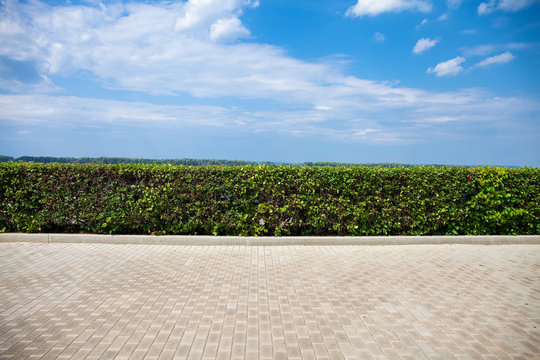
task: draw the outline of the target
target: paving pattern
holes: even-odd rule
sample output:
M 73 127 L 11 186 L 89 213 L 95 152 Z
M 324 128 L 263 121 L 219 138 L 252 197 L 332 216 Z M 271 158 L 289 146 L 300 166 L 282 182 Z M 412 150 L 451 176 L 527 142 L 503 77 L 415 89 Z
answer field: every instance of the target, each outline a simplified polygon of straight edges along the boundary
M 470 245 L 340 246 L 196 246 L 0 243 L 0 359 L 517 359 L 540 359 L 540 245 L 474 246 Z

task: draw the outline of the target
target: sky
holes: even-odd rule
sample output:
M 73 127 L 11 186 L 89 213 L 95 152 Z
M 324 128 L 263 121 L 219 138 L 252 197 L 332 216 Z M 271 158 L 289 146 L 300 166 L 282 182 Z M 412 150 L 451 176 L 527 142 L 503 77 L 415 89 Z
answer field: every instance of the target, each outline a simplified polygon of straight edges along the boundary
M 0 155 L 19 156 L 39 156 L 165 158 L 204 158 L 282 162 L 333 161 L 337 162 L 525 166 L 540 167 L 540 0 L 188 0 L 184 1 L 0 0 Z

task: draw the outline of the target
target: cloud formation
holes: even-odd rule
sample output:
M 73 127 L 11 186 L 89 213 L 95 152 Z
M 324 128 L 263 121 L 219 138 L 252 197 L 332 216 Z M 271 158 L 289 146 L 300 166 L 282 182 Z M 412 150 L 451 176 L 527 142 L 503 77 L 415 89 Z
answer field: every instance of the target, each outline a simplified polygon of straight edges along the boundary
M 456 8 L 460 7 L 463 1 L 464 0 L 447 0 L 447 6 L 452 9 L 456 9 Z
M 507 51 L 501 54 L 483 59 L 483 60 L 476 64 L 475 67 L 483 67 L 488 66 L 494 64 L 500 64 L 507 63 L 513 60 L 515 57 L 512 53 Z
M 374 41 L 378 43 L 381 43 L 385 41 L 385 37 L 384 34 L 380 33 L 381 32 L 376 32 L 374 35 Z
M 357 4 L 349 8 L 346 13 L 346 16 L 354 17 L 369 16 L 375 16 L 387 12 L 401 12 L 407 10 L 412 10 L 422 12 L 430 12 L 432 7 L 429 2 L 421 0 L 358 0 Z
M 490 54 L 502 51 L 515 51 L 536 49 L 540 49 L 540 42 L 512 42 L 508 43 L 483 44 L 472 47 L 464 47 L 460 49 L 466 57 L 473 56 L 486 56 Z
M 179 16 L 175 22 L 174 29 L 177 31 L 188 31 L 192 33 L 204 33 L 210 28 L 212 33 L 212 28 L 218 28 L 217 32 L 230 34 L 224 37 L 233 39 L 237 37 L 249 35 L 249 31 L 243 26 L 239 19 L 242 14 L 243 8 L 254 8 L 259 5 L 258 1 L 246 0 L 189 0 L 183 5 L 181 10 L 174 15 Z
M 233 41 L 239 38 L 244 37 L 248 37 L 250 34 L 249 30 L 243 26 L 240 20 L 236 17 L 229 17 L 231 18 L 219 19 L 211 25 L 210 30 L 210 39 L 214 41 Z
M 420 24 L 416 25 L 416 29 L 418 30 L 419 29 L 424 25 L 428 23 L 428 19 L 426 18 L 424 18 L 421 22 Z
M 477 10 L 479 15 L 486 15 L 491 13 L 496 10 L 500 10 L 510 12 L 515 12 L 526 8 L 530 6 L 535 3 L 539 2 L 539 0 L 491 0 L 488 2 L 484 2 L 479 5 Z
M 418 99 L 420 91 L 396 86 L 388 83 L 362 79 L 342 74 L 338 67 L 328 63 L 306 62 L 289 57 L 279 48 L 262 44 L 218 41 L 233 38 L 243 25 L 235 15 L 256 3 L 237 0 L 192 0 L 186 3 L 133 3 L 94 6 L 50 6 L 35 2 L 24 4 L 10 1 L 1 9 L 0 36 L 4 40 L 0 48 L 0 56 L 34 62 L 40 75 L 67 76 L 81 70 L 92 75 L 107 88 L 140 92 L 155 95 L 180 95 L 186 93 L 199 98 L 236 97 L 247 99 L 268 99 L 289 104 L 302 104 L 312 108 L 319 105 L 345 107 L 372 104 L 412 104 Z M 206 6 L 212 2 L 216 7 Z
M 329 136 L 343 141 L 362 142 L 411 142 L 431 139 L 429 132 L 422 134 L 417 131 L 419 126 L 426 129 L 448 122 L 436 122 L 442 115 L 471 122 L 495 124 L 509 117 L 502 109 L 528 109 L 538 112 L 538 102 L 524 104 L 521 99 L 505 98 L 493 99 L 492 95 L 478 90 L 439 92 L 404 87 L 391 82 L 362 79 L 345 73 L 331 62 L 302 61 L 289 56 L 279 47 L 242 41 L 250 32 L 241 21 L 242 14 L 258 4 L 247 0 L 192 0 L 178 3 L 162 2 L 88 5 L 51 6 L 35 1 L 24 3 L 7 0 L 0 9 L 0 56 L 34 64 L 39 85 L 55 87 L 49 79 L 82 73 L 110 89 L 156 95 L 167 94 L 178 100 L 189 95 L 195 98 L 192 103 L 208 104 L 215 98 L 233 99 L 230 106 L 191 105 L 179 106 L 73 97 L 53 96 L 37 85 L 32 92 L 20 80 L 18 85 L 25 95 L 0 94 L 0 122 L 31 125 L 37 122 L 65 126 L 110 124 L 124 126 L 153 124 L 166 127 L 205 126 L 253 132 L 273 131 L 298 136 L 306 135 Z M 464 69 L 459 65 L 466 59 L 457 57 L 427 70 L 439 76 L 455 75 Z M 15 82 L 1 81 L 0 87 L 9 92 L 17 92 Z M 29 131 L 38 134 L 40 130 L 29 127 Z M 403 2 L 382 2 L 389 5 Z
M 417 42 L 413 49 L 413 53 L 415 54 L 419 54 L 435 46 L 439 41 L 438 39 L 422 38 L 417 41 Z
M 172 95 L 186 92 L 199 97 L 235 96 L 248 97 L 272 97 L 298 90 L 311 85 L 331 70 L 326 66 L 306 63 L 284 56 L 279 48 L 266 45 L 235 43 L 230 43 L 239 37 L 248 35 L 249 31 L 243 26 L 238 16 L 245 8 L 257 4 L 246 0 L 192 0 L 186 3 L 132 3 L 95 6 L 50 6 L 37 2 L 25 4 L 9 0 L 1 10 L 0 35 L 3 41 L 0 47 L 0 55 L 17 60 L 34 61 L 38 72 L 44 75 L 69 75 L 78 70 L 87 71 L 95 75 L 106 87 L 147 93 Z
M 466 126 L 498 127 L 506 123 L 508 118 L 524 118 L 535 124 L 536 115 L 540 109 L 538 99 L 494 97 L 480 90 L 463 90 L 458 92 L 436 93 L 418 93 L 419 99 L 414 106 L 402 104 L 389 107 L 382 103 L 366 104 L 356 107 L 339 107 L 321 106 L 317 108 L 249 110 L 236 107 L 205 105 L 168 105 L 64 96 L 0 94 L 0 125 L 13 127 L 39 135 L 43 130 L 59 128 L 83 131 L 87 129 L 110 129 L 111 125 L 120 130 L 126 127 L 173 130 L 190 129 L 250 134 L 271 133 L 297 137 L 312 136 L 327 140 L 376 144 L 387 143 L 395 144 L 433 141 L 433 129 L 445 128 L 448 136 L 456 136 Z M 378 121 L 381 119 L 396 118 L 396 122 Z M 448 124 L 456 124 L 455 130 L 447 129 Z
M 460 64 L 466 61 L 466 59 L 459 56 L 444 62 L 437 64 L 434 68 L 432 67 L 428 68 L 426 72 L 429 73 L 435 73 L 437 77 L 448 76 L 452 76 L 456 75 L 462 71 L 463 71 L 463 67 Z

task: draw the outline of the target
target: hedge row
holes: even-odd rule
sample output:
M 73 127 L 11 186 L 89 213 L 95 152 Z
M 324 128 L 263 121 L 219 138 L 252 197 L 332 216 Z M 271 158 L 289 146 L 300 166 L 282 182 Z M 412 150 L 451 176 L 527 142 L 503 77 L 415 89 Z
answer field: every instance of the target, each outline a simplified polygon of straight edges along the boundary
M 483 168 L 423 167 L 405 168 L 252 166 L 232 167 L 223 166 L 125 165 L 6 163 L 0 165 L 0 232 L 64 232 L 154 234 L 275 235 L 420 235 L 445 234 L 540 234 L 540 168 L 515 169 L 488 167 Z

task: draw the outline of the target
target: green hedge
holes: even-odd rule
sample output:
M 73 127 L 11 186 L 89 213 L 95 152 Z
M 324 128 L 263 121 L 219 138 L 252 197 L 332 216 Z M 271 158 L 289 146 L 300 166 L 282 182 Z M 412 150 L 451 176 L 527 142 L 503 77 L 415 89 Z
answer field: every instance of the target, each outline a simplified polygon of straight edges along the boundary
M 444 234 L 540 234 L 540 168 L 515 169 L 499 168 L 418 167 L 406 168 L 253 166 L 231 167 L 224 166 L 124 165 L 4 163 L 0 166 L 0 232 L 68 232 L 146 234 L 284 235 L 421 235 Z

